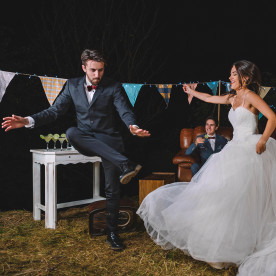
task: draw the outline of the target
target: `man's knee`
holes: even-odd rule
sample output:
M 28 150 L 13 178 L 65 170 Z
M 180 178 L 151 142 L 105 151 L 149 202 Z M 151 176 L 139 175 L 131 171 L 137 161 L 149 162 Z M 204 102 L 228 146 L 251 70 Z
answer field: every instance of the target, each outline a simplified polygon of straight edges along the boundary
M 77 136 L 78 130 L 78 128 L 76 127 L 69 127 L 71 128 L 67 129 L 66 134 L 66 136 L 69 141 L 70 142 L 74 141 L 76 136 Z

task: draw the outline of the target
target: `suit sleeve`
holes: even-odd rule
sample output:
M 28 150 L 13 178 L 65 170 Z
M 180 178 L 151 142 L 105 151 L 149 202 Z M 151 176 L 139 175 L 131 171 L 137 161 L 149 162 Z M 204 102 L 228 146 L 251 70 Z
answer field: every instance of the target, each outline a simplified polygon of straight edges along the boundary
M 118 85 L 115 89 L 113 94 L 114 102 L 115 107 L 120 117 L 127 127 L 128 129 L 129 127 L 129 125 L 138 125 L 134 114 L 130 107 L 129 102 L 127 98 L 127 96 L 121 85 Z
M 197 147 L 195 144 L 196 139 L 200 136 L 197 136 L 195 140 L 189 147 L 186 151 L 185 154 L 187 155 L 191 155 L 194 151 L 195 149 L 196 151 Z
M 65 88 L 63 92 L 59 94 L 59 95 L 52 106 L 51 106 L 47 109 L 32 115 L 30 116 L 34 119 L 35 123 L 34 127 L 38 127 L 54 121 L 58 118 L 58 116 L 65 114 L 66 112 L 69 108 L 72 102 L 72 99 L 70 93 L 68 80 L 66 84 L 65 83 Z

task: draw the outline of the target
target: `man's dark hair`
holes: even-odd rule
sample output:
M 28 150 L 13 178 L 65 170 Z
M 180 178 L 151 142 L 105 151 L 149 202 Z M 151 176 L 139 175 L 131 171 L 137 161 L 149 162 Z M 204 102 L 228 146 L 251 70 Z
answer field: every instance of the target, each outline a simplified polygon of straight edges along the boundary
M 208 119 L 209 120 L 213 120 L 214 121 L 216 126 L 218 126 L 218 122 L 216 118 L 213 116 L 211 115 L 207 117 L 205 121 L 205 125 Z
M 82 65 L 86 66 L 86 62 L 89 60 L 100 62 L 103 62 L 106 66 L 106 61 L 104 56 L 100 51 L 96 50 L 85 49 L 82 53 L 81 56 Z

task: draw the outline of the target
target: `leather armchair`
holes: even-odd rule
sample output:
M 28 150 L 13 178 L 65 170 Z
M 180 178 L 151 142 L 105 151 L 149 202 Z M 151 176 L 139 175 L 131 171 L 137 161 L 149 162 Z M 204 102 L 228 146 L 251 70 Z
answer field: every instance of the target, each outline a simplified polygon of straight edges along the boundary
M 178 170 L 177 175 L 178 181 L 184 182 L 188 182 L 192 179 L 191 165 L 196 162 L 200 162 L 200 155 L 196 152 L 191 155 L 186 155 L 185 153 L 187 149 L 194 141 L 197 136 L 205 133 L 205 126 L 199 126 L 195 128 L 185 128 L 181 130 L 180 135 L 180 150 L 173 158 L 173 164 L 178 165 Z M 220 135 L 225 137 L 228 141 L 232 139 L 233 135 L 233 127 L 219 127 L 216 133 Z

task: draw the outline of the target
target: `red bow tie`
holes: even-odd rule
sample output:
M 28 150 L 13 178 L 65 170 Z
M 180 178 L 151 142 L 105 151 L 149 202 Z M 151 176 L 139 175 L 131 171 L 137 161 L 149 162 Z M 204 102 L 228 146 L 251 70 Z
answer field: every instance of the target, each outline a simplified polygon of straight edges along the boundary
M 97 89 L 98 86 L 96 85 L 87 85 L 87 89 L 89 92 L 94 89 L 94 90 Z
M 208 137 L 208 139 L 215 139 L 215 137 Z

